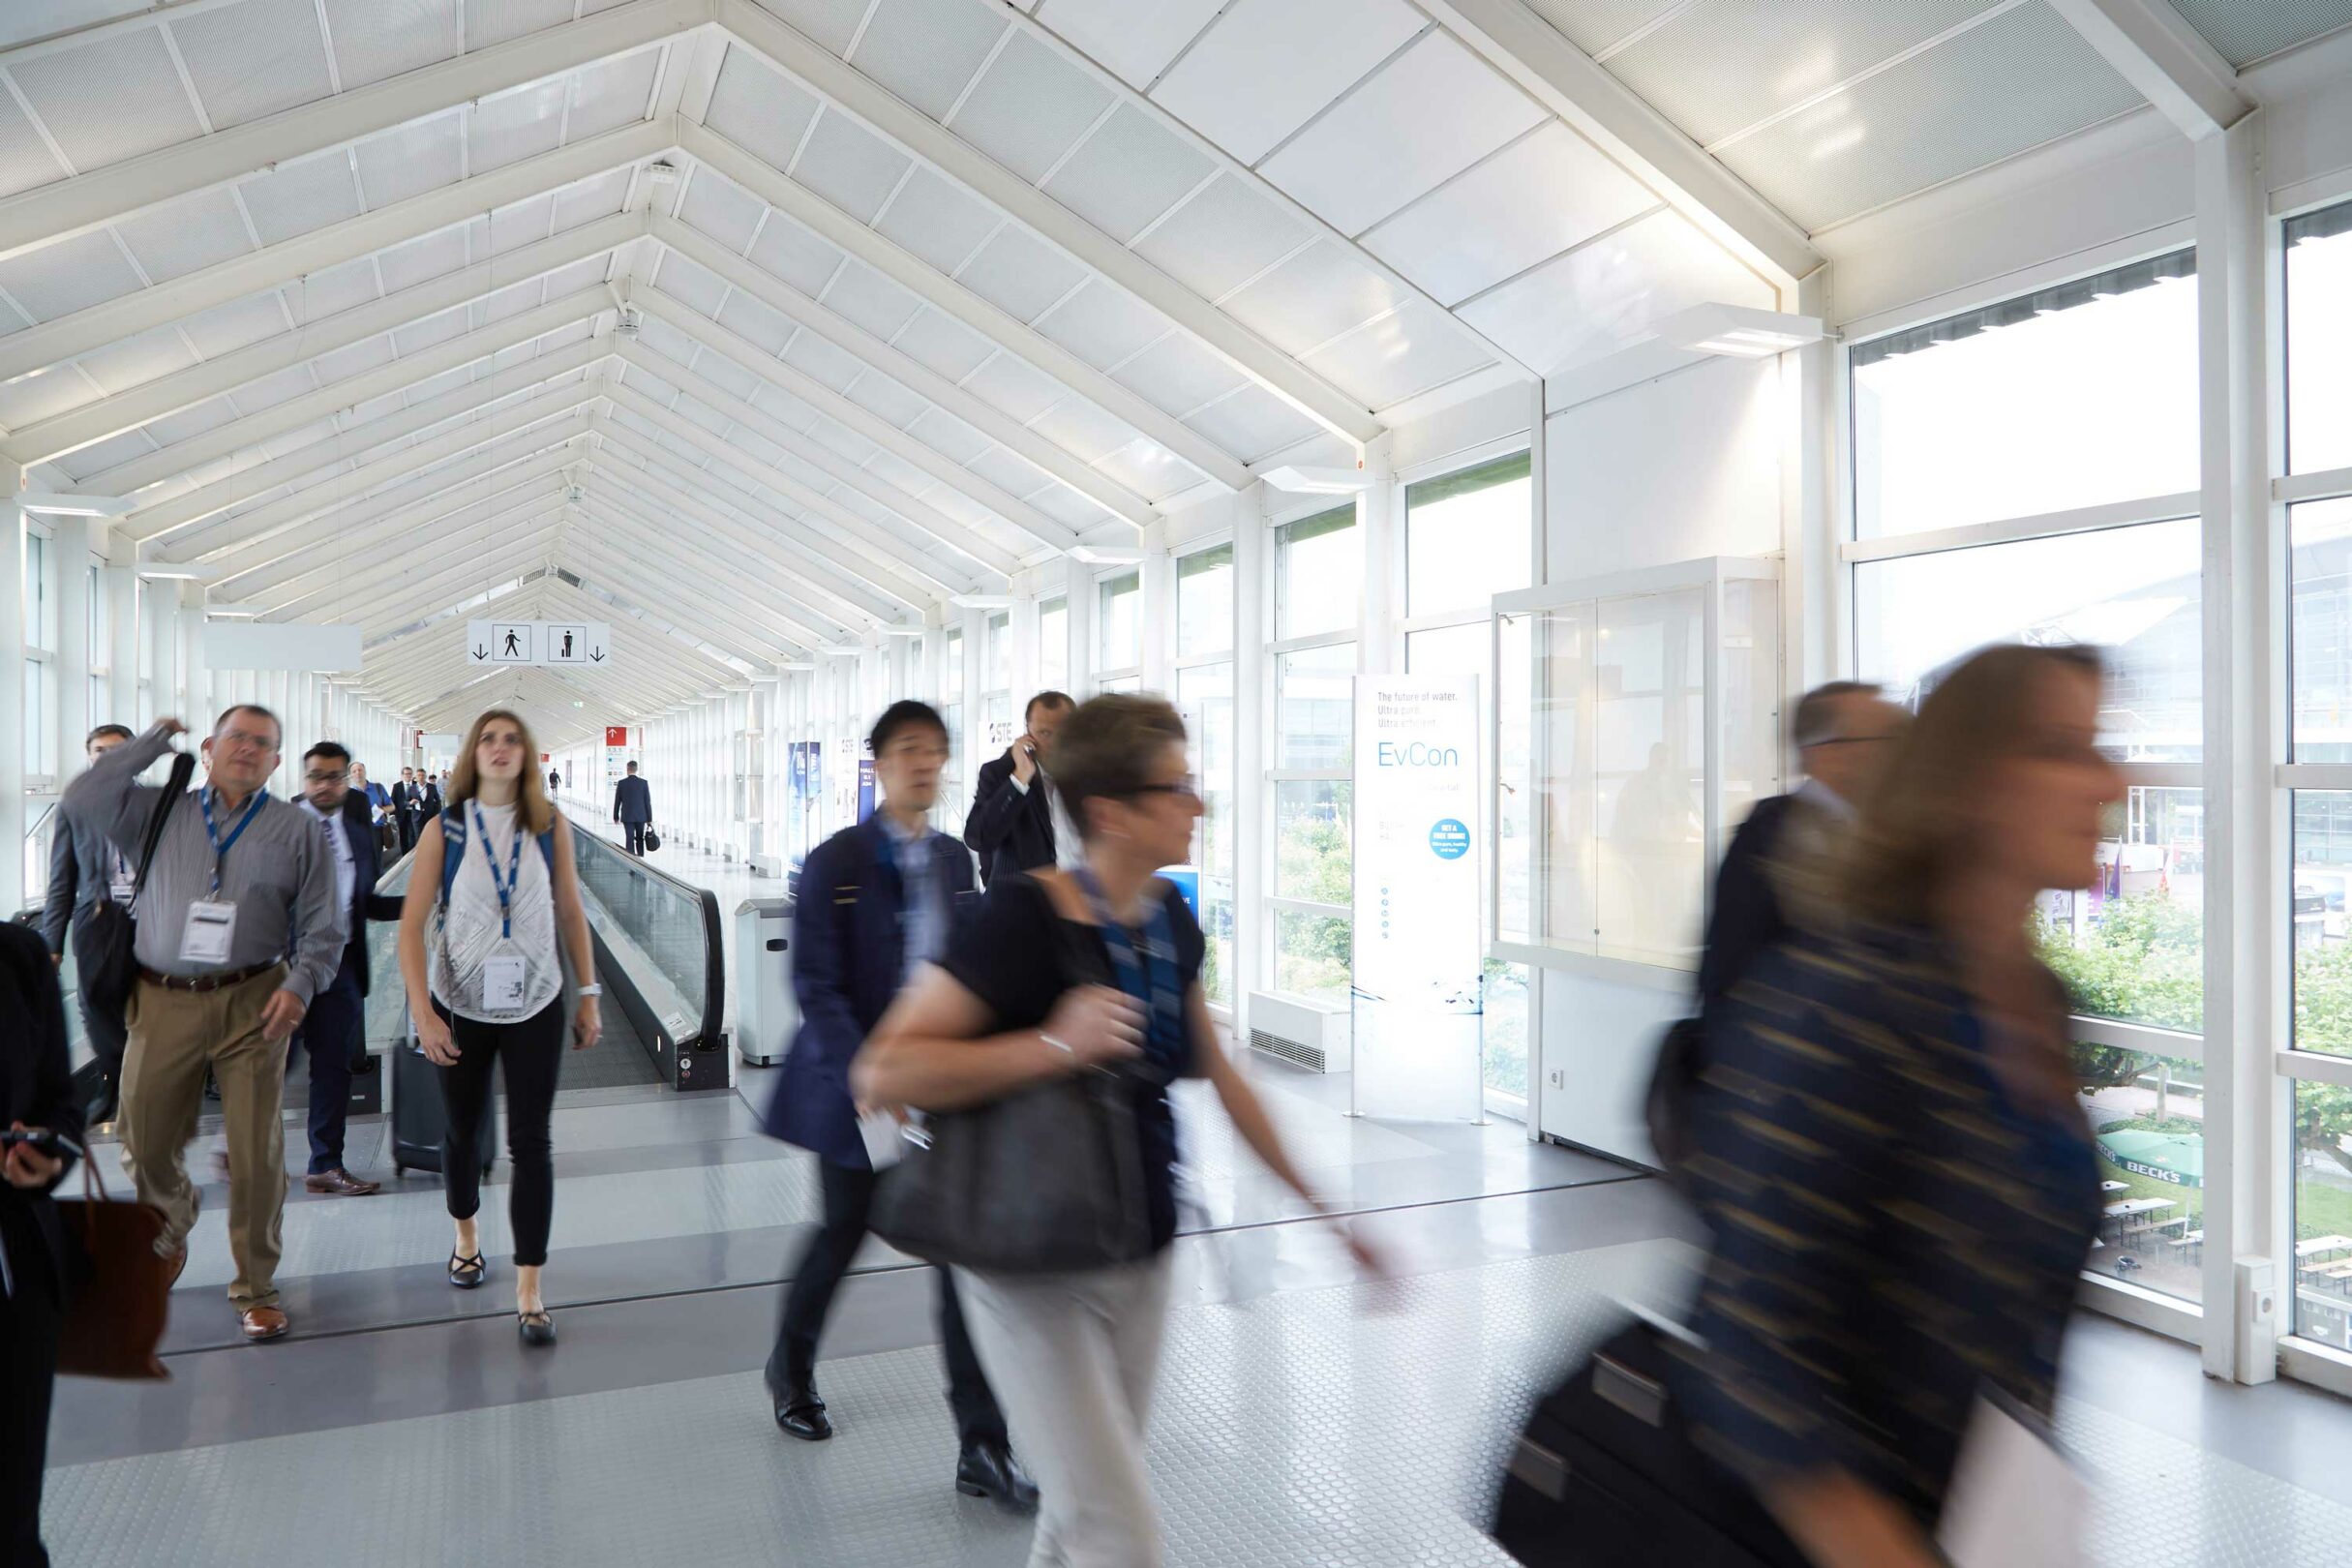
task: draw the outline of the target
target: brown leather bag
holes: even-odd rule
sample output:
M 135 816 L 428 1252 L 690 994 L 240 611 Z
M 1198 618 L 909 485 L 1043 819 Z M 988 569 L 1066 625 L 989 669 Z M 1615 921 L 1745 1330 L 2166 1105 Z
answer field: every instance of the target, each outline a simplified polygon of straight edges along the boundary
M 155 1251 L 166 1225 L 162 1212 L 150 1204 L 108 1199 L 95 1161 L 86 1151 L 82 1161 L 84 1197 L 57 1201 L 57 1217 L 69 1250 L 71 1279 L 61 1328 L 57 1370 L 64 1374 L 124 1380 L 167 1380 L 170 1374 L 157 1353 L 166 1323 L 174 1264 Z

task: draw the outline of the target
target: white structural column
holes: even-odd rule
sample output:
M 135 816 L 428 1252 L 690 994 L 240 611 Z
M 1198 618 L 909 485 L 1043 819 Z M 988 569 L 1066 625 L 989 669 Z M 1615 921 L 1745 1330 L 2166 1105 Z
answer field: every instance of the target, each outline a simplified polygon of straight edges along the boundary
M 2259 173 L 2262 116 L 2250 115 L 2196 143 L 2204 614 L 2206 1169 L 2224 1178 L 2206 1205 L 2205 1371 L 2243 1382 L 2266 1382 L 2277 1374 L 2274 1345 L 2241 1332 L 2236 1264 L 2252 1258 L 2269 1260 L 2281 1332 L 2291 1326 L 2295 1261 L 2282 1184 L 2289 1084 L 2275 1073 L 2273 1052 L 2285 1003 L 2284 897 L 2271 898 L 2272 871 L 2283 852 L 2283 805 L 2274 786 L 2275 765 L 2284 760 L 2283 676 L 2274 657 L 2284 622 L 2283 531 L 2270 497 L 2268 253 L 2273 233 Z
M 2128 82 L 2186 135 L 2199 139 L 2232 126 L 2252 111 L 2253 105 L 2240 93 L 2235 71 L 2167 0 L 2051 0 L 2052 7 Z
M 1267 852 L 1273 809 L 1265 781 L 1271 739 L 1271 661 L 1266 649 L 1273 633 L 1272 590 L 1273 540 L 1265 510 L 1272 493 L 1261 483 L 1236 497 L 1231 504 L 1236 592 L 1233 738 L 1236 804 L 1231 823 L 1234 918 L 1233 1037 L 1248 1040 L 1250 992 L 1268 984 L 1272 936 L 1267 914 Z
M 102 544 L 106 526 L 86 516 L 56 517 L 50 546 L 57 562 L 58 613 L 55 653 L 57 712 L 53 727 L 57 763 L 56 773 L 61 781 L 80 769 L 82 739 L 100 718 L 91 711 L 89 690 L 92 598 L 89 569 L 94 538 Z
M 135 730 L 140 729 L 138 709 L 139 655 L 147 630 L 139 624 L 139 596 L 136 572 L 129 562 L 129 548 L 109 537 L 107 562 L 102 573 L 102 584 L 107 599 L 109 645 L 108 710 L 93 722 L 117 722 Z
M 22 845 L 26 829 L 23 671 L 27 628 L 23 611 L 26 551 L 26 515 L 18 499 L 25 487 L 22 468 L 0 461 L 0 851 L 9 857 L 17 885 L 8 914 L 30 890 L 24 884 Z
M 215 681 L 205 657 L 203 640 L 205 591 L 201 586 L 192 581 L 175 584 L 178 601 L 173 613 L 181 683 L 182 708 L 177 714 L 198 738 L 208 734 L 217 710 Z

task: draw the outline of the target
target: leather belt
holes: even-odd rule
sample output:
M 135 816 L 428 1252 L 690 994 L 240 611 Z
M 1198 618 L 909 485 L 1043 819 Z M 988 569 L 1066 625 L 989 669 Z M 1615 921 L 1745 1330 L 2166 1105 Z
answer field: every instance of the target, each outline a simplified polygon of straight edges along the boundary
M 194 976 L 171 976 L 142 967 L 137 971 L 140 980 L 171 991 L 187 993 L 208 993 L 237 985 L 283 966 L 281 961 L 273 960 L 236 970 Z

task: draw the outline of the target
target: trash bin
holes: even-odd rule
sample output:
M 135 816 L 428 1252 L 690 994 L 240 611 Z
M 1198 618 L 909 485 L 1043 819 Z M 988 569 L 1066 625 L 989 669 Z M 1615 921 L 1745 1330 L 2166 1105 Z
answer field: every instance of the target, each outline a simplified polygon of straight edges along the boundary
M 791 949 L 796 902 L 789 896 L 749 899 L 738 905 L 735 915 L 739 961 L 737 1050 L 744 1062 L 765 1066 L 780 1063 L 789 1048 L 799 1019 L 793 984 Z

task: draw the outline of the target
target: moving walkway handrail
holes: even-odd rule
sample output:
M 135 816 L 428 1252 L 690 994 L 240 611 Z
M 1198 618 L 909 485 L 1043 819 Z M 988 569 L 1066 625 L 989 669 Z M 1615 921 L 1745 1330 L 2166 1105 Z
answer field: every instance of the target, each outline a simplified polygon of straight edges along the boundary
M 699 910 L 704 950 L 711 958 L 705 964 L 701 1017 L 692 1031 L 673 1035 L 679 1048 L 713 1049 L 721 1042 L 725 1016 L 725 973 L 723 938 L 717 894 L 664 870 L 643 857 L 633 855 L 583 824 L 573 812 L 575 854 L 605 854 L 617 858 L 633 875 L 643 875 L 689 901 Z

